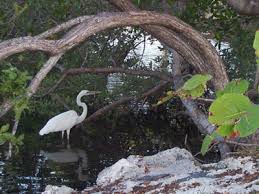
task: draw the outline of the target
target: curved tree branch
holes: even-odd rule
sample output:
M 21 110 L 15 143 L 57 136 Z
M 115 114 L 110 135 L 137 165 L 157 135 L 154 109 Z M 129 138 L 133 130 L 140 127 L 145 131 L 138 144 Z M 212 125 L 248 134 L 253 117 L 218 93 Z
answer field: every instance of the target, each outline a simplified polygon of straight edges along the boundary
M 82 16 L 75 18 L 63 23 L 48 30 L 34 37 L 41 39 L 47 38 L 57 33 L 61 32 L 70 28 L 76 25 L 86 21 L 87 20 L 91 19 L 93 16 Z
M 254 16 L 258 16 L 259 14 L 259 1 L 257 0 L 227 0 L 227 3 L 240 14 Z
M 161 30 L 160 34 L 169 36 L 174 39 L 173 43 L 178 42 L 178 45 L 173 47 L 185 48 L 186 46 L 190 52 L 194 59 L 198 51 L 203 55 L 206 62 L 194 64 L 199 72 L 209 72 L 214 78 L 214 84 L 217 89 L 221 89 L 227 83 L 228 79 L 222 61 L 213 47 L 201 34 L 188 25 L 177 18 L 169 15 L 143 11 L 143 12 L 113 13 L 105 13 L 94 16 L 89 20 L 80 24 L 73 28 L 62 38 L 58 40 L 45 40 L 34 37 L 26 37 L 18 38 L 6 41 L 0 43 L 0 60 L 14 54 L 28 50 L 38 50 L 53 54 L 62 53 L 73 48 L 90 36 L 107 29 L 112 28 L 131 25 L 136 26 L 149 24 L 162 26 L 171 30 L 170 32 Z M 187 44 L 193 45 L 191 47 L 187 46 Z M 209 63 L 211 67 L 207 69 Z M 186 49 L 182 49 L 181 51 L 186 51 Z M 180 41 L 182 37 L 184 41 Z
M 124 97 L 119 100 L 114 102 L 110 104 L 105 106 L 102 108 L 98 110 L 94 113 L 93 114 L 86 118 L 84 122 L 89 122 L 94 121 L 111 110 L 119 106 L 135 99 L 137 98 L 133 96 L 131 97 Z M 139 100 L 155 94 L 156 93 L 162 90 L 169 82 L 165 81 L 162 81 L 160 84 L 151 89 L 144 93 L 139 97 L 136 99 Z
M 218 55 L 215 49 L 210 44 L 206 44 L 205 53 L 202 49 L 197 48 L 194 42 L 186 38 L 180 34 L 173 31 L 162 26 L 156 25 L 144 25 L 143 28 L 145 30 L 160 41 L 169 47 L 173 49 L 183 57 L 188 63 L 193 65 L 197 72 L 204 73 L 210 73 L 214 77 L 212 81 L 216 89 L 223 89 L 228 82 L 228 78 L 222 59 Z M 139 9 L 129 0 L 106 0 L 109 2 L 121 11 L 138 11 Z

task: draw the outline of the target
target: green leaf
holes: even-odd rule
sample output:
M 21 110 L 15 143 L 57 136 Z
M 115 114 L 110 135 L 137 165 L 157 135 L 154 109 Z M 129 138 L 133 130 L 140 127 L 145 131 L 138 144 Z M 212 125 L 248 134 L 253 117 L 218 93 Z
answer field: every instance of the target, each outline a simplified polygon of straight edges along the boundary
M 205 155 L 208 150 L 210 145 L 217 135 L 217 132 L 215 131 L 210 135 L 206 135 L 204 139 L 202 144 L 201 151 L 202 155 Z
M 29 108 L 28 105 L 28 99 L 26 98 L 21 98 L 20 100 L 16 101 L 14 109 L 15 113 L 15 119 L 18 120 L 20 119 L 21 115 L 24 110 Z
M 255 50 L 259 50 L 259 30 L 257 30 L 255 36 L 254 42 L 253 43 L 253 47 Z
M 230 136 L 231 132 L 232 133 L 234 129 L 234 125 L 222 125 L 217 128 L 217 133 L 221 136 L 226 137 Z
M 10 126 L 9 124 L 5 124 L 7 125 L 3 125 L 0 130 L 0 133 L 4 133 L 8 131 Z
M 4 144 L 6 141 L 6 140 L 1 134 L 0 136 L 0 145 Z
M 200 86 L 200 85 L 205 86 L 206 86 L 207 80 L 208 82 L 211 78 L 212 80 L 212 76 L 207 74 L 208 75 L 204 75 L 199 74 L 192 76 L 192 78 L 191 78 L 185 82 L 182 88 L 184 90 L 192 90 Z
M 247 113 L 244 115 L 242 117 L 239 122 L 235 125 L 235 130 L 240 132 L 240 137 L 245 137 L 250 135 L 256 132 L 256 131 L 259 127 L 259 107 L 258 105 L 254 105 L 247 109 Z
M 202 85 L 200 85 L 194 89 L 190 91 L 190 95 L 195 98 L 198 97 L 202 96 L 205 90 L 204 86 Z
M 157 102 L 158 103 L 152 106 L 158 106 L 166 102 L 172 98 L 176 95 L 173 91 L 168 91 L 167 94 L 168 95 L 162 98 L 162 99 Z
M 248 89 L 249 85 L 249 82 L 246 80 L 232 80 L 232 81 L 228 83 L 225 87 L 223 91 L 220 91 L 216 93 L 217 97 L 221 97 L 223 94 L 230 93 L 244 94 Z
M 219 98 L 214 101 L 211 105 L 209 109 L 210 114 L 209 119 L 210 122 L 217 125 L 233 125 L 236 121 L 236 119 L 240 119 L 246 112 L 246 111 L 251 105 L 252 104 L 249 99 L 245 96 L 241 94 L 229 93 L 230 94 L 225 94 Z

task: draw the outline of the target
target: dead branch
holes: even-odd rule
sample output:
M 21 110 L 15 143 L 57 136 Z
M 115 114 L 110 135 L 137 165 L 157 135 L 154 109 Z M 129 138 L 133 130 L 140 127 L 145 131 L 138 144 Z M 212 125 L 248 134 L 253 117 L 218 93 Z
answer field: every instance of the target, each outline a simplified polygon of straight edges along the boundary
M 139 100 L 146 97 L 153 95 L 158 92 L 162 90 L 169 82 L 165 81 L 162 81 L 160 84 L 151 89 L 144 93 L 139 97 L 136 99 L 137 98 L 133 96 L 129 97 L 124 97 L 119 100 L 114 102 L 110 104 L 105 106 L 102 108 L 98 110 L 94 113 L 88 117 L 86 118 L 84 122 L 89 122 L 94 121 L 105 114 L 109 111 L 121 105 L 129 102 L 135 99 L 138 101 Z

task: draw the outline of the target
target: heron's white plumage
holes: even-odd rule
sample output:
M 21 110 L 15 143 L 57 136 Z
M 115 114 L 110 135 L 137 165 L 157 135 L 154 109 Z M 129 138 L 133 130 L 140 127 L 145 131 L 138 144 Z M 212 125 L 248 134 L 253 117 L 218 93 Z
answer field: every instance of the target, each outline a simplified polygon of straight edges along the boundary
M 78 95 L 76 101 L 78 106 L 82 107 L 83 109 L 83 111 L 81 115 L 80 116 L 73 110 L 68 111 L 60 114 L 50 119 L 45 126 L 41 129 L 39 133 L 40 135 L 44 135 L 49 133 L 52 132 L 56 132 L 61 131 L 62 133 L 62 139 L 65 130 L 67 133 L 67 138 L 69 142 L 69 139 L 70 129 L 77 124 L 81 123 L 86 117 L 87 113 L 87 105 L 81 101 L 82 96 L 88 95 L 92 95 L 100 93 L 100 92 L 84 90 L 82 90 Z
M 55 116 L 56 117 L 51 118 L 44 127 L 40 130 L 39 134 L 42 135 L 49 134 L 47 133 L 53 132 L 64 131 L 70 129 L 75 125 L 77 121 L 78 115 L 74 110 L 70 110 Z

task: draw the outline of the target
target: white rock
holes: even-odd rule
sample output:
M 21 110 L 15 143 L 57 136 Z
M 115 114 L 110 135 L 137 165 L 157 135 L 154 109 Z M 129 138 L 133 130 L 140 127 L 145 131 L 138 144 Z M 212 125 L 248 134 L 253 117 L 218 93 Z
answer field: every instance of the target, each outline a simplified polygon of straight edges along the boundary
M 133 163 L 131 163 L 126 159 L 123 158 L 110 167 L 107 168 L 100 172 L 96 181 L 97 185 L 106 185 L 119 179 L 124 178 L 131 177 L 135 177 L 133 176 L 140 173 L 144 173 L 143 172 L 138 166 Z M 130 171 L 130 175 L 129 173 Z
M 57 186 L 47 185 L 44 192 L 41 193 L 44 194 L 72 194 L 70 193 L 75 192 L 75 190 L 69 187 L 62 185 L 64 186 L 59 187 Z
M 149 193 L 175 193 L 179 194 L 200 193 L 212 194 L 216 192 L 221 193 L 247 193 L 257 191 L 259 191 L 258 185 L 259 183 L 258 177 L 259 168 L 258 164 L 253 157 L 228 158 L 217 163 L 202 165 L 195 161 L 192 155 L 186 149 L 174 148 L 159 153 L 152 156 L 130 156 L 126 159 L 122 159 L 110 167 L 106 168 L 98 175 L 97 186 L 89 187 L 84 190 L 90 193 L 94 193 L 97 189 L 100 192 L 114 193 L 117 192 L 128 193 L 132 192 Z

